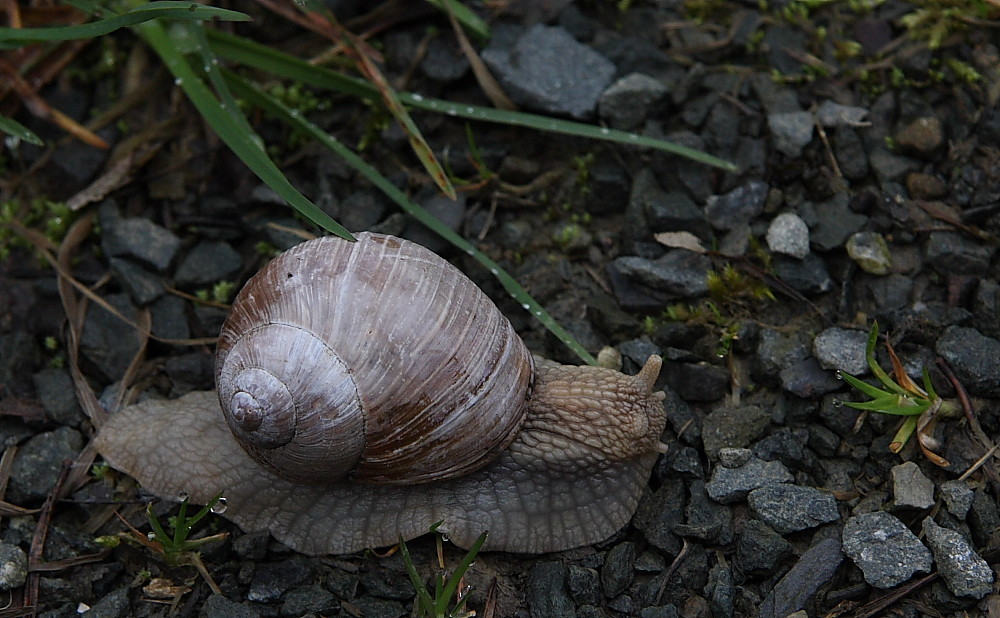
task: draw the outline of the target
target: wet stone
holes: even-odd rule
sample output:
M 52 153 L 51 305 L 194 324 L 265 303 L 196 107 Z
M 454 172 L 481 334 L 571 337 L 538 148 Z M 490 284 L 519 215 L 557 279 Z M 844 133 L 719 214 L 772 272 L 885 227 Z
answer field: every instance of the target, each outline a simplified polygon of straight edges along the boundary
M 972 505 L 974 497 L 974 491 L 968 487 L 964 481 L 954 479 L 942 483 L 939 488 L 939 492 L 949 513 L 961 520 L 965 519 Z
M 578 42 L 562 27 L 549 27 L 538 24 L 526 30 L 510 48 L 503 48 L 493 43 L 481 53 L 483 59 L 514 102 L 534 110 L 567 115 L 577 119 L 585 119 L 593 115 L 599 96 L 609 85 L 615 73 L 615 67 L 609 60 L 589 47 Z
M 702 211 L 687 194 L 680 192 L 664 192 L 650 170 L 646 167 L 637 175 L 632 187 L 629 199 L 644 212 L 650 228 L 653 232 L 674 231 L 688 231 L 704 239 L 710 232 Z
M 899 519 L 884 511 L 878 511 L 848 518 L 843 531 L 843 550 L 862 571 L 867 582 L 877 588 L 890 588 L 908 580 L 917 572 L 929 573 L 932 566 L 932 554 Z
M 26 554 L 18 546 L 6 543 L 0 543 L 0 591 L 5 591 L 20 587 L 25 583 L 28 572 L 28 562 Z
M 573 618 L 575 614 L 575 606 L 568 594 L 566 587 L 566 567 L 561 562 L 555 561 L 537 563 L 531 570 L 528 578 L 527 601 L 532 616 L 538 618 L 548 617 L 557 618 Z
M 775 148 L 780 152 L 790 157 L 797 157 L 801 155 L 804 147 L 811 141 L 814 128 L 814 119 L 812 113 L 805 111 L 769 114 L 767 118 L 768 124 Z
M 884 275 L 888 274 L 892 265 L 892 256 L 885 239 L 881 234 L 873 232 L 857 232 L 849 237 L 846 243 L 846 249 L 849 256 L 861 269 L 870 274 L 877 275 Z
M 743 500 L 752 491 L 759 488 L 785 483 L 790 483 L 795 479 L 784 465 L 777 461 L 765 462 L 752 456 L 745 465 L 734 468 L 730 468 L 719 465 L 713 471 L 711 479 L 706 485 L 706 491 L 712 499 L 723 504 L 731 504 Z
M 865 332 L 858 330 L 850 330 L 837 327 L 830 327 L 819 333 L 813 341 L 813 352 L 816 358 L 824 368 L 841 371 L 854 376 L 860 376 L 868 371 L 868 367 L 865 352 L 868 338 Z
M 469 64 L 467 58 L 456 45 L 448 44 L 442 37 L 436 37 L 431 40 L 426 53 L 420 64 L 421 69 L 430 79 L 445 83 L 454 81 L 462 77 L 469 70 Z
M 729 508 L 710 500 L 706 491 L 704 481 L 695 480 L 690 483 L 690 499 L 687 505 L 685 523 L 674 526 L 674 531 L 681 536 L 694 539 L 712 545 L 726 545 L 732 541 L 734 535 L 732 514 Z
M 784 559 L 792 554 L 792 545 L 764 522 L 754 519 L 744 521 L 737 538 L 735 561 L 736 568 L 743 572 L 753 576 L 765 576 L 773 573 Z
M 980 276 L 985 275 L 995 250 L 956 232 L 946 231 L 938 231 L 930 233 L 924 247 L 925 259 L 930 266 L 943 275 L 962 274 Z
M 749 506 L 756 516 L 781 534 L 795 532 L 838 520 L 840 517 L 836 501 L 830 493 L 813 488 L 783 484 L 759 488 L 750 492 L 747 498 Z
M 601 591 L 600 576 L 595 569 L 572 564 L 568 566 L 567 583 L 571 598 L 579 605 L 596 605 L 601 602 Z
M 809 431 L 802 427 L 782 427 L 755 443 L 752 449 L 755 456 L 766 461 L 778 460 L 790 468 L 808 470 L 815 464 L 815 455 L 806 447 L 809 437 Z
M 824 260 L 811 252 L 801 260 L 779 255 L 774 257 L 773 264 L 775 273 L 782 281 L 803 294 L 810 295 L 820 294 L 829 291 L 833 286 L 833 282 L 827 270 Z
M 161 277 L 126 259 L 113 257 L 109 259 L 110 267 L 118 282 L 129 295 L 133 302 L 139 306 L 146 306 L 160 297 L 165 293 L 165 287 Z
M 612 264 L 619 272 L 638 283 L 651 289 L 666 292 L 684 298 L 699 296 L 707 293 L 707 271 L 712 267 L 711 259 L 706 256 L 681 249 L 674 250 L 655 260 L 632 256 L 624 256 L 615 259 Z
M 231 279 L 239 272 L 243 262 L 242 257 L 227 243 L 223 241 L 203 241 L 194 246 L 183 259 L 176 270 L 174 277 L 177 286 L 186 287 L 200 286 Z
M 637 555 L 635 544 L 630 542 L 624 542 L 615 546 L 607 553 L 604 564 L 601 568 L 600 573 L 601 587 L 606 597 L 613 598 L 623 593 L 632 583 L 634 576 L 634 568 Z
M 805 398 L 817 398 L 825 394 L 838 390 L 843 386 L 842 381 L 838 380 L 834 372 L 824 369 L 813 356 L 790 364 L 780 372 L 780 377 L 782 388 L 797 396 Z
M 103 597 L 86 612 L 87 618 L 124 618 L 130 614 L 129 609 L 129 587 L 122 587 L 111 592 Z
M 139 349 L 139 339 L 137 334 L 132 331 L 130 327 L 101 307 L 94 305 L 86 316 L 80 344 L 82 353 L 111 381 L 119 379 L 125 372 Z M 135 322 L 136 311 L 125 294 L 110 294 L 103 299 L 128 320 Z
M 723 195 L 713 195 L 708 198 L 704 211 L 705 217 L 713 228 L 720 230 L 731 230 L 747 223 L 762 213 L 769 188 L 767 183 L 759 181 L 751 181 Z
M 835 129 L 833 142 L 834 152 L 839 167 L 846 178 L 856 181 L 862 179 L 869 174 L 869 166 L 867 154 L 863 141 L 854 128 L 842 126 Z
M 825 100 L 816 108 L 816 116 L 818 121 L 826 128 L 834 128 L 840 126 L 855 126 L 862 122 L 868 114 L 868 110 L 862 107 L 845 105 L 837 103 L 831 100 Z
M 102 246 L 106 255 L 113 257 L 131 257 L 148 265 L 159 273 L 165 272 L 173 261 L 180 247 L 181 242 L 179 238 L 167 229 L 143 218 L 121 218 L 114 214 L 108 214 L 102 207 L 101 214 L 102 236 Z
M 797 258 L 804 258 L 809 252 L 809 229 L 803 220 L 797 215 L 793 213 L 782 213 L 773 219 L 767 231 L 766 239 L 768 246 L 772 252 L 784 254 Z
M 840 545 L 835 539 L 825 539 L 814 544 L 801 556 L 793 567 L 778 582 L 766 597 L 760 608 L 757 618 L 786 618 L 795 612 L 804 609 L 813 598 L 821 586 L 828 584 L 843 559 Z
M 680 615 L 676 607 L 672 605 L 666 605 L 668 606 L 648 607 L 644 608 L 640 611 L 639 618 L 679 618 Z
M 933 506 L 934 502 L 933 494 L 934 490 L 934 483 L 924 475 L 917 464 L 911 461 L 894 466 L 891 473 L 893 485 L 894 507 L 899 508 L 907 508 L 924 509 Z
M 738 448 L 745 447 L 760 438 L 770 423 L 770 415 L 759 407 L 752 405 L 719 405 L 705 417 L 702 427 L 702 435 L 705 451 L 709 458 L 716 458 L 720 449 L 727 447 Z
M 247 596 L 248 600 L 255 602 L 270 602 L 277 601 L 286 591 L 308 579 L 311 575 L 311 568 L 301 560 L 295 559 L 290 559 L 281 562 L 273 563 L 258 564 L 254 573 Z
M 859 231 L 869 221 L 867 216 L 853 212 L 849 206 L 849 196 L 845 193 L 839 193 L 828 201 L 811 205 L 811 212 L 807 213 L 804 208 L 800 214 L 810 227 L 812 244 L 818 251 L 828 251 L 842 247 L 852 234 Z
M 260 614 L 256 609 L 246 604 L 235 602 L 220 594 L 213 594 L 206 601 L 202 607 L 198 618 L 259 618 Z
M 685 478 L 704 478 L 705 472 L 698 449 L 687 446 L 682 446 L 674 449 L 663 457 L 668 469 L 676 475 Z
M 964 385 L 974 395 L 989 397 L 1000 397 L 1000 341 L 985 336 L 974 329 L 955 326 L 950 326 L 936 342 L 936 350 L 950 365 Z
M 49 418 L 61 425 L 77 426 L 83 419 L 83 414 L 76 398 L 74 385 L 69 370 L 58 368 L 47 368 L 35 373 L 32 377 L 36 395 Z
M 683 522 L 686 493 L 683 483 L 669 482 L 663 484 L 653 493 L 644 495 L 640 502 L 633 520 L 634 525 L 642 532 L 647 542 L 671 556 L 676 555 L 682 547 L 682 542 L 673 531 L 674 526 Z
M 168 339 L 185 339 L 190 338 L 191 333 L 185 313 L 185 301 L 179 297 L 172 295 L 167 295 L 161 297 L 152 303 L 149 308 L 151 313 L 152 322 L 151 329 L 153 334 L 158 337 Z
M 599 116 L 615 129 L 631 130 L 641 125 L 665 98 L 668 93 L 666 86 L 656 79 L 640 73 L 632 73 L 617 80 L 601 94 L 598 102 Z
M 280 611 L 281 616 L 304 616 L 311 613 L 316 614 L 328 614 L 335 611 L 339 606 L 339 602 L 333 594 L 317 584 L 292 590 L 285 594 Z
M 709 573 L 709 580 L 704 590 L 708 595 L 709 606 L 713 616 L 721 618 L 729 618 L 733 617 L 735 592 L 732 572 L 730 568 L 721 564 L 716 564 Z
M 686 401 L 717 401 L 721 399 L 727 394 L 731 380 L 729 371 L 725 368 L 703 362 L 696 363 L 669 363 L 665 365 L 666 381 L 667 385 Z
M 919 161 L 907 156 L 891 152 L 883 148 L 875 147 L 868 155 L 871 168 L 883 185 L 895 182 L 904 182 L 907 175 L 920 169 Z
M 66 461 L 74 459 L 82 448 L 84 443 L 83 437 L 77 430 L 67 427 L 60 427 L 52 431 L 39 434 L 28 440 L 17 453 L 12 469 L 9 488 L 10 500 L 18 504 L 44 499 L 54 486 Z
M 994 574 L 986 561 L 977 554 L 965 538 L 958 532 L 944 528 L 936 523 L 928 516 L 923 522 L 922 528 L 927 542 L 932 552 L 940 573 L 951 592 L 960 597 L 972 597 L 981 599 L 991 592 Z

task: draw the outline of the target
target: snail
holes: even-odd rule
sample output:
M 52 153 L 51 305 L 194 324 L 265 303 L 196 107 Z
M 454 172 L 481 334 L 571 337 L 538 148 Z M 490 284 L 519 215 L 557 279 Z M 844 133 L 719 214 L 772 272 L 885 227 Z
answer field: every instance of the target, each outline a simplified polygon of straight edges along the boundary
M 664 392 L 653 390 L 662 362 L 652 355 L 635 377 L 605 368 L 566 366 L 532 355 L 496 306 L 454 266 L 418 244 L 390 236 L 362 232 L 354 243 L 330 236 L 301 243 L 269 262 L 239 293 L 218 339 L 215 392 L 193 392 L 172 401 L 146 400 L 114 414 L 98 433 L 96 447 L 110 465 L 129 474 L 155 495 L 206 503 L 223 490 L 226 500 L 225 516 L 247 531 L 266 530 L 290 547 L 305 554 L 347 553 L 425 535 L 434 523 L 455 544 L 468 548 L 483 531 L 490 531 L 484 548 L 538 554 L 586 545 L 608 539 L 632 517 L 659 452 L 665 423 Z

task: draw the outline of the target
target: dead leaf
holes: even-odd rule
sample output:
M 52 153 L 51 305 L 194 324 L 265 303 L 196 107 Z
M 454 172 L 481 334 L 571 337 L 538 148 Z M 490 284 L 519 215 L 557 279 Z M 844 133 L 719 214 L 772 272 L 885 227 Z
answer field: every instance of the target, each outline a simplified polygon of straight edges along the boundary
M 667 247 L 684 249 L 703 254 L 707 251 L 698 238 L 690 232 L 681 231 L 679 232 L 665 232 L 654 234 L 654 239 L 661 244 Z

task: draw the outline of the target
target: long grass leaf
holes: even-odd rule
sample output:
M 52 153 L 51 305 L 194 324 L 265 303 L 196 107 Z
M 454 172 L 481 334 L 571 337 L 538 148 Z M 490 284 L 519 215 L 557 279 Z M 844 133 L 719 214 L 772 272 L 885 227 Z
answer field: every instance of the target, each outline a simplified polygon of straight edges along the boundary
M 840 372 L 839 374 L 841 378 L 851 386 L 865 394 L 875 399 L 879 399 L 885 397 L 892 396 L 892 393 L 882 390 L 863 381 L 845 372 Z
M 509 294 L 513 297 L 541 323 L 585 362 L 589 364 L 596 364 L 596 360 L 518 283 L 490 257 L 480 251 L 463 237 L 444 225 L 412 200 L 378 171 L 334 137 L 328 134 L 300 114 L 296 114 L 280 102 L 256 88 L 231 71 L 221 69 L 233 91 L 248 102 L 265 110 L 289 125 L 307 133 L 342 158 L 401 208 L 419 222 L 476 260 L 493 274 Z
M 598 140 L 663 151 L 728 171 L 739 169 L 733 164 L 713 156 L 666 140 L 652 138 L 628 132 L 527 113 L 503 110 L 468 104 L 461 104 L 411 93 L 398 93 L 402 102 L 415 108 L 456 117 Z M 298 58 L 273 50 L 239 37 L 212 29 L 208 31 L 210 43 L 220 57 L 256 68 L 315 87 L 329 89 L 361 97 L 374 102 L 381 100 L 378 91 L 363 80 L 310 64 Z
M 918 417 L 910 417 L 903 423 L 893 438 L 889 446 L 890 451 L 894 453 L 900 452 L 905 444 L 910 438 L 917 427 Z
M 22 46 L 26 44 L 48 41 L 60 41 L 95 38 L 125 27 L 128 27 L 159 18 L 167 18 L 181 20 L 199 20 L 218 19 L 228 21 L 248 21 L 252 19 L 247 15 L 237 11 L 201 5 L 185 1 L 165 1 L 151 2 L 122 14 L 79 25 L 43 27 L 37 28 L 0 28 L 0 47 L 6 48 Z
M 428 3 L 444 11 L 450 11 L 463 28 L 483 41 L 490 37 L 490 31 L 488 25 L 466 6 L 454 0 L 424 0 Z
M 0 117 L 0 132 L 5 133 L 12 137 L 16 138 L 35 145 L 43 145 L 43 141 L 38 136 L 25 126 L 13 119 L 5 117 Z
M 160 22 L 149 21 L 135 27 L 140 35 L 161 58 L 175 78 L 175 82 L 180 86 L 204 119 L 235 154 L 263 181 L 298 211 L 315 224 L 344 238 L 354 240 L 349 232 L 310 201 L 295 188 L 267 155 L 253 133 L 246 130 L 246 123 L 235 118 L 238 111 L 223 106 L 199 75 L 192 68 L 185 57 L 177 51 Z

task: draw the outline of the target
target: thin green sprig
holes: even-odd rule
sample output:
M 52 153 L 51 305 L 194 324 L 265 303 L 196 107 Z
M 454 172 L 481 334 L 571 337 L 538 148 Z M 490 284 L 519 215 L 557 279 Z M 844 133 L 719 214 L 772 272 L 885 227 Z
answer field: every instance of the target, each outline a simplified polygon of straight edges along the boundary
M 473 544 L 455 571 L 446 580 L 444 571 L 435 574 L 433 595 L 420 577 L 405 542 L 400 538 L 400 550 L 405 567 L 415 591 L 418 615 L 428 618 L 464 618 L 476 614 L 463 609 L 468 598 L 468 591 L 463 591 L 456 597 L 465 574 L 475 560 L 488 535 L 488 531 L 484 531 Z M 457 598 L 452 608 L 453 597 Z M 438 523 L 431 530 L 436 530 Z

